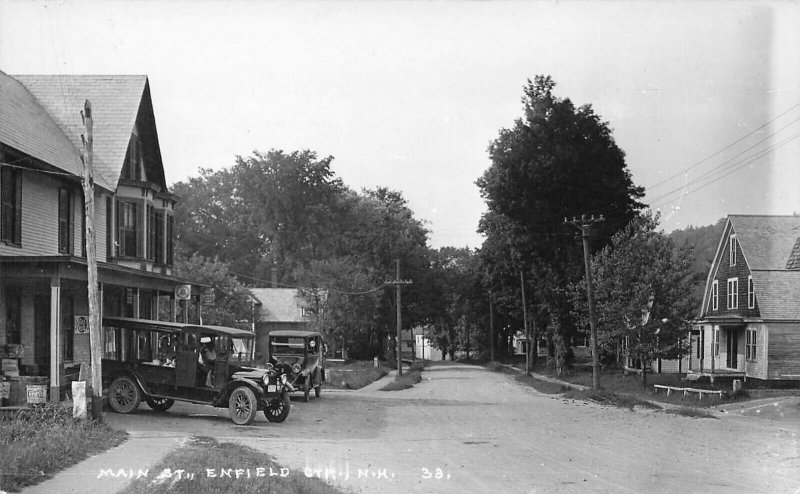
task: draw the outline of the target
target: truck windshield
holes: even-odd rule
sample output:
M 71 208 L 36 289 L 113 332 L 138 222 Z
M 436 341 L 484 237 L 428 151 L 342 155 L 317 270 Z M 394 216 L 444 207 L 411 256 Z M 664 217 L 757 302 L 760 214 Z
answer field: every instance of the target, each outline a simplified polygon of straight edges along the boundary
M 289 354 L 302 355 L 304 354 L 305 342 L 304 338 L 300 337 L 288 337 L 272 336 L 270 342 L 270 354 Z

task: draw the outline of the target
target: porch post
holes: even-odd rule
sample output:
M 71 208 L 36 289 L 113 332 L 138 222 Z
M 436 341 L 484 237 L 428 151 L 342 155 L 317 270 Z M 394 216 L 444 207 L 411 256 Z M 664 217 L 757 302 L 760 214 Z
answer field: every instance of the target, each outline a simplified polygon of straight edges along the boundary
M 133 317 L 139 319 L 140 317 L 140 290 L 138 286 L 133 289 Z
M 49 371 L 50 385 L 50 402 L 60 402 L 60 388 L 61 384 L 60 379 L 61 374 L 60 369 L 63 364 L 61 348 L 60 326 L 61 312 L 60 295 L 61 289 L 60 282 L 60 278 L 57 273 L 51 277 L 50 292 L 51 297 L 50 304 L 50 367 Z

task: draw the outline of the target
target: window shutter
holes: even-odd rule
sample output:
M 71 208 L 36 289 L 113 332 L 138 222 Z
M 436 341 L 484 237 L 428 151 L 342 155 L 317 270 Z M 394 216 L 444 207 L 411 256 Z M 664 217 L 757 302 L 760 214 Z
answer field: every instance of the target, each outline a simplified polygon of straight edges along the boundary
M 22 173 L 16 173 L 16 184 L 15 202 L 14 239 L 14 243 L 17 245 L 21 245 L 21 240 L 22 220 L 21 216 L 22 210 Z

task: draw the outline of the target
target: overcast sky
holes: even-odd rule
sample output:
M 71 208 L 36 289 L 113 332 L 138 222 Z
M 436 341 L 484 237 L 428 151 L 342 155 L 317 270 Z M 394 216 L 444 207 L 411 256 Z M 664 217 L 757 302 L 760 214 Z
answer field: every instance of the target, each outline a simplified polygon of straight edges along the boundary
M 486 150 L 490 141 L 522 115 L 521 96 L 527 78 L 549 73 L 557 83 L 556 94 L 580 105 L 589 103 L 613 131 L 617 143 L 626 153 L 635 184 L 648 187 L 647 202 L 662 209 L 665 230 L 710 224 L 727 214 L 789 214 L 800 209 L 800 2 L 699 2 L 292 2 L 23 2 L 0 0 L 0 70 L 10 74 L 148 74 L 168 184 L 196 175 L 198 168 L 222 169 L 252 151 L 309 149 L 334 158 L 333 169 L 351 188 L 386 186 L 403 192 L 418 217 L 429 222 L 432 245 L 480 246 L 482 238 L 474 232 L 485 206 L 474 183 L 490 164 Z

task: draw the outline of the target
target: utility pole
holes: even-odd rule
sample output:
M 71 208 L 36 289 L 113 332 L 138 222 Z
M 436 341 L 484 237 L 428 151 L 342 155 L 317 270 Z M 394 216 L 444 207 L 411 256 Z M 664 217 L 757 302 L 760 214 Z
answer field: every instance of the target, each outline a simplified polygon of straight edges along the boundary
M 593 390 L 598 390 L 599 386 L 599 377 L 598 344 L 597 337 L 596 320 L 594 308 L 594 299 L 592 278 L 590 268 L 589 237 L 591 233 L 591 229 L 594 224 L 604 221 L 604 217 L 601 215 L 596 219 L 593 214 L 590 218 L 583 214 L 580 220 L 573 218 L 572 222 L 565 218 L 565 223 L 570 223 L 579 228 L 581 232 L 584 254 L 584 259 L 586 278 L 587 294 L 589 309 L 592 355 L 593 378 L 592 383 Z
M 531 367 L 531 343 L 527 320 L 527 312 L 523 272 L 521 269 L 520 274 L 520 278 L 522 302 L 523 315 L 524 331 L 526 339 L 526 374 L 530 375 L 532 370 Z
M 81 136 L 84 148 L 84 152 L 81 157 L 83 166 L 83 178 L 82 182 L 84 195 L 87 271 L 90 346 L 92 398 L 93 418 L 99 418 L 102 413 L 102 352 L 102 330 L 100 316 L 94 220 L 95 216 L 93 170 L 93 127 L 92 110 L 90 101 L 86 100 L 81 116 L 85 126 L 86 134 Z
M 492 293 L 490 290 L 489 294 L 490 326 L 490 361 L 494 361 L 495 342 L 494 331 L 494 321 L 493 300 Z
M 396 348 L 397 368 L 397 378 L 402 377 L 401 341 L 401 330 L 402 326 L 401 309 L 401 285 L 411 285 L 413 281 L 400 279 L 400 261 L 398 257 L 396 260 L 396 280 L 387 281 L 387 285 L 394 285 L 396 290 L 396 313 L 397 337 L 395 348 Z

